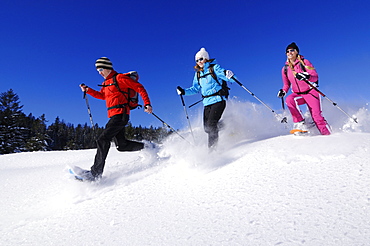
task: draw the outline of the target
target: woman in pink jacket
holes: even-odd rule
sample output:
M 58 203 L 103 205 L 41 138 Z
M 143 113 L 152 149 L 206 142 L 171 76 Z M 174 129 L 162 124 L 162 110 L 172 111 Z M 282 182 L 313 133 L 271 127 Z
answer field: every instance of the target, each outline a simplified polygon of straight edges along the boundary
M 311 62 L 304 58 L 300 55 L 298 46 L 293 42 L 287 46 L 286 50 L 287 60 L 285 65 L 282 69 L 283 88 L 278 93 L 278 98 L 283 98 L 291 86 L 292 92 L 286 99 L 286 103 L 291 113 L 294 123 L 293 130 L 290 131 L 291 134 L 305 134 L 309 132 L 305 124 L 305 120 L 299 107 L 299 105 L 306 104 L 313 120 L 316 126 L 322 135 L 330 135 L 330 128 L 322 114 L 321 107 L 321 102 L 319 93 L 312 87 L 318 87 L 318 75 Z

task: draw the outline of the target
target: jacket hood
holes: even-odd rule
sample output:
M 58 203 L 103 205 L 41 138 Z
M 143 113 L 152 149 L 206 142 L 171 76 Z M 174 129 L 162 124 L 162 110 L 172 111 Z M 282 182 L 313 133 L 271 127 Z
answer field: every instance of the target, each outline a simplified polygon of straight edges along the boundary
M 217 64 L 217 62 L 215 58 L 212 62 L 206 62 L 204 65 L 204 70 L 208 69 L 211 64 Z

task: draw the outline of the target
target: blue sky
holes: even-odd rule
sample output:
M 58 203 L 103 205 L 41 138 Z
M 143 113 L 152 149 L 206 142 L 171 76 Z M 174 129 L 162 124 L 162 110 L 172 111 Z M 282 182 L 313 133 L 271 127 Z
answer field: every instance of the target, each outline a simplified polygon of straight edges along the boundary
M 244 85 L 266 103 L 278 111 L 282 106 L 276 95 L 282 84 L 280 71 L 286 59 L 285 47 L 293 41 L 297 43 L 302 54 L 313 63 L 319 73 L 321 90 L 329 97 L 344 107 L 349 104 L 361 107 L 369 101 L 370 87 L 368 73 L 370 65 L 370 1 L 250 1 L 246 0 L 210 1 L 153 1 L 149 0 L 89 1 L 70 0 L 58 1 L 33 1 L 3 0 L 0 9 L 1 56 L 0 67 L 0 93 L 12 88 L 20 98 L 24 113 L 39 116 L 44 113 L 50 124 L 58 116 L 66 122 L 74 124 L 89 122 L 86 106 L 78 85 L 84 83 L 96 89 L 103 79 L 95 70 L 94 63 L 97 58 L 107 55 L 112 61 L 115 69 L 119 72 L 134 70 L 140 73 L 140 80 L 149 93 L 155 113 L 172 126 L 178 128 L 187 124 L 182 105 L 175 86 L 190 87 L 194 74 L 194 55 L 201 47 L 205 47 L 212 58 L 216 58 L 221 67 L 232 70 Z M 94 122 L 102 126 L 108 121 L 104 101 L 89 97 Z M 131 121 L 134 125 L 157 126 L 162 125 L 156 118 L 136 109 L 132 114 Z M 259 103 L 237 84 L 231 84 L 231 95 L 247 101 Z M 200 104 L 188 111 L 191 118 L 203 108 Z M 185 97 L 187 106 L 198 100 L 200 96 Z

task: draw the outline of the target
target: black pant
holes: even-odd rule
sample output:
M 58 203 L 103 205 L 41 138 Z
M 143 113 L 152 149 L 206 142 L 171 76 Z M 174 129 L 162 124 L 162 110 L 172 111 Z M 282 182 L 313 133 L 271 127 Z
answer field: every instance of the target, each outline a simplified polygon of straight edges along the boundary
M 91 168 L 91 171 L 94 176 L 98 176 L 102 174 L 105 166 L 105 161 L 109 151 L 112 139 L 115 138 L 116 145 L 119 151 L 134 151 L 142 149 L 145 144 L 125 139 L 125 127 L 129 120 L 129 114 L 121 114 L 112 116 L 106 125 L 104 130 L 97 140 L 97 152 L 95 156 L 94 164 Z
M 226 101 L 224 100 L 214 104 L 206 106 L 204 108 L 203 122 L 205 131 L 208 135 L 208 146 L 209 148 L 215 146 L 216 143 L 217 145 L 218 139 L 218 123 L 223 113 L 226 106 Z

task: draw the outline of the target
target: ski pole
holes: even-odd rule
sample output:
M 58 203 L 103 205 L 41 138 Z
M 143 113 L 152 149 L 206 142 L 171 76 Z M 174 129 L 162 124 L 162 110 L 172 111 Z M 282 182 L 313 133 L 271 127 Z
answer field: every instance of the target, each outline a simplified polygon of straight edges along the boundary
M 311 84 L 307 79 L 303 79 L 303 81 L 304 81 L 315 90 L 323 97 L 325 98 L 341 111 L 343 113 L 348 117 L 354 121 L 356 123 L 358 123 L 357 118 L 353 117 L 352 117 L 341 108 L 336 104 L 338 103 L 336 103 L 330 99 L 322 92 L 316 87 Z
M 93 119 L 89 103 L 88 98 L 86 95 L 86 91 L 84 91 L 83 95 L 83 99 L 85 99 L 86 104 L 90 120 L 90 124 L 91 123 L 94 135 L 95 140 L 96 139 L 95 128 L 93 121 Z M 80 86 L 85 86 L 85 84 L 81 84 Z
M 159 117 L 153 112 L 151 114 L 154 116 L 166 126 L 174 132 L 183 139 L 189 143 L 193 145 L 193 144 L 186 139 L 174 129 Z
M 281 101 L 282 105 L 282 109 L 285 110 L 285 106 L 284 99 L 282 96 Z
M 186 108 L 185 103 L 183 97 L 183 96 L 181 93 L 180 96 L 184 110 L 188 123 L 190 130 L 195 144 L 195 139 L 192 129 L 190 121 Z
M 274 114 L 276 118 L 280 120 L 281 123 L 287 123 L 287 119 L 286 117 L 282 117 L 278 115 L 275 111 L 261 100 L 253 93 L 249 90 L 240 82 L 234 77 L 232 77 L 233 80 L 245 90 L 256 99 L 267 108 Z
M 189 108 L 190 108 L 203 101 L 203 97 L 202 99 L 190 105 Z

